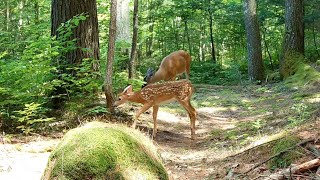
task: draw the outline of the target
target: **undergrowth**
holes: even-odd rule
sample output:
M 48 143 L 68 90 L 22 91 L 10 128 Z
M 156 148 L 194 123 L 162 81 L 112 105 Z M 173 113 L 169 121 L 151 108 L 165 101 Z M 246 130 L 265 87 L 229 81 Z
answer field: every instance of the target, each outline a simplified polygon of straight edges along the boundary
M 272 159 L 268 164 L 269 168 L 275 170 L 273 169 L 281 168 L 285 168 L 292 164 L 296 159 L 300 158 L 303 154 L 303 149 L 300 147 L 295 147 L 286 152 L 281 154 Z M 270 156 L 272 156 L 277 154 L 283 151 L 296 145 L 300 140 L 298 137 L 292 136 L 288 136 L 282 139 L 281 139 L 272 147 Z

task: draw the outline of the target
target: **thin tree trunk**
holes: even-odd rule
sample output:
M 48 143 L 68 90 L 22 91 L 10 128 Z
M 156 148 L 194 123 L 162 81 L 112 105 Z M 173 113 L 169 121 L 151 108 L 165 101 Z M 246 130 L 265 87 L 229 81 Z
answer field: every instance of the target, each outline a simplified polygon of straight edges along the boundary
M 137 45 L 138 27 L 138 0 L 134 0 L 134 7 L 133 24 L 133 29 L 132 46 L 130 58 L 129 67 L 129 79 L 133 78 L 135 69 L 135 65 L 136 53 Z
M 266 33 L 267 29 L 263 26 L 262 25 L 263 32 L 262 30 L 262 35 L 265 47 L 266 52 L 268 55 L 270 63 L 271 69 L 274 70 L 274 67 L 270 51 L 269 52 L 268 44 L 266 40 Z
M 35 16 L 35 21 L 34 19 L 35 23 L 35 24 L 39 24 L 39 4 L 37 0 L 34 4 Z
M 152 0 L 147 2 L 148 4 L 148 22 L 150 25 L 148 29 L 149 33 L 149 35 L 146 42 L 146 55 L 147 57 L 151 57 L 152 53 L 153 38 L 154 24 L 154 20 L 153 15 L 149 12 L 151 11 L 150 8 L 152 8 Z
M 9 31 L 10 21 L 10 0 L 7 0 L 6 7 L 6 30 Z
M 174 28 L 173 27 L 174 31 L 175 39 L 175 43 L 176 49 L 179 49 L 179 43 L 180 45 L 179 40 L 179 33 L 178 29 L 180 28 L 178 28 L 176 20 L 173 20 Z
M 204 58 L 203 53 L 204 55 L 203 50 L 203 45 L 202 47 L 203 41 L 203 26 L 200 22 L 200 32 L 199 47 L 199 59 L 198 57 L 199 61 L 203 61 L 204 60 L 203 56 Z
M 189 51 L 190 56 L 192 53 L 192 49 L 190 40 L 188 27 L 187 20 L 187 19 L 184 20 L 185 30 L 185 35 L 187 39 L 187 40 Z
M 112 86 L 113 63 L 114 59 L 115 46 L 116 34 L 117 27 L 116 23 L 117 13 L 117 0 L 111 0 L 110 14 L 109 33 L 108 51 L 107 60 L 107 64 L 105 82 L 105 87 L 106 105 L 107 107 L 111 113 L 114 113 L 114 109 L 113 105 L 114 101 Z
M 210 13 L 209 17 L 210 23 L 209 21 L 210 25 L 210 35 L 211 47 L 211 51 L 212 59 L 213 63 L 216 63 L 215 49 L 213 35 L 213 18 L 211 13 Z

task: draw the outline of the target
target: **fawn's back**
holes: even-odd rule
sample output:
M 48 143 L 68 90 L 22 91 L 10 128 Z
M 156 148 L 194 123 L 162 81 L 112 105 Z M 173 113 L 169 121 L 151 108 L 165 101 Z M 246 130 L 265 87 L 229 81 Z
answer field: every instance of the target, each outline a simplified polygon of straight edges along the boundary
M 186 100 L 190 99 L 191 96 L 193 92 L 193 87 L 190 81 L 188 80 L 181 80 L 179 81 L 172 81 L 156 84 L 152 84 L 148 85 L 141 90 L 141 95 L 143 99 L 147 101 L 154 100 L 158 100 L 159 98 L 162 100 L 168 100 L 175 99 L 183 101 Z

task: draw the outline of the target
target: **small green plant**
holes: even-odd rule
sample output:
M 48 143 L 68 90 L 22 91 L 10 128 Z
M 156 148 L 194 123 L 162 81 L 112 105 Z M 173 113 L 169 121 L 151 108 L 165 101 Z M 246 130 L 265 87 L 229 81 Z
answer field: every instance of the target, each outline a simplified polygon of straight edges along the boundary
M 25 134 L 27 135 L 34 131 L 36 126 L 38 126 L 42 124 L 44 122 L 52 121 L 54 118 L 49 118 L 45 116 L 45 114 L 46 110 L 40 105 L 42 104 L 33 103 L 29 103 L 31 104 L 26 104 L 24 109 L 23 110 L 15 111 L 16 112 L 16 116 L 13 117 L 21 124 L 21 125 L 17 127 L 19 129 Z
M 277 156 L 270 161 L 268 165 L 270 169 L 284 168 L 288 167 L 292 162 L 301 156 L 303 150 L 299 147 L 297 147 L 289 150 L 282 154 Z M 300 140 L 300 139 L 294 136 L 289 136 L 287 137 L 282 139 L 277 142 L 272 149 L 272 153 L 270 156 L 276 155 L 277 154 L 287 149 L 296 145 Z
M 308 108 L 308 106 L 306 104 L 302 103 L 297 103 L 299 104 L 294 104 L 291 108 L 292 111 L 296 113 L 296 116 L 290 116 L 288 119 L 291 127 L 292 126 L 296 126 L 300 124 L 306 120 L 307 120 L 310 114 L 307 110 Z
M 98 106 L 91 108 L 84 112 L 85 115 L 92 116 L 101 114 L 105 114 L 109 112 L 108 111 L 105 106 Z

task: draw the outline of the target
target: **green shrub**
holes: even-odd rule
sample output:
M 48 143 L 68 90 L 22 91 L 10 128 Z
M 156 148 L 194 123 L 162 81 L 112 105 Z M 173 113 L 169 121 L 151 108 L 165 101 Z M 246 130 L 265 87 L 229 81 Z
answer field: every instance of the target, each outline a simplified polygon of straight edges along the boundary
M 244 80 L 246 76 L 243 72 L 246 68 L 243 68 L 243 66 L 239 64 L 235 63 L 228 67 L 224 68 L 223 68 L 218 64 L 214 64 L 210 61 L 206 61 L 202 62 L 192 62 L 191 67 L 190 78 L 192 82 L 202 84 L 207 84 L 224 85 L 239 84 L 243 80 Z

